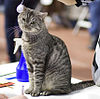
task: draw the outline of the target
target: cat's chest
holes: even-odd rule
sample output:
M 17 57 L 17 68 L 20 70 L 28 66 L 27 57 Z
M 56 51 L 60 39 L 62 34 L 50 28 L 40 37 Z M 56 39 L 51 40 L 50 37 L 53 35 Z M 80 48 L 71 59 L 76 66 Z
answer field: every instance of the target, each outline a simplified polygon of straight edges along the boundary
M 48 51 L 48 47 L 44 44 L 40 43 L 35 44 L 31 44 L 27 42 L 23 42 L 22 45 L 22 49 L 25 55 L 25 57 L 29 58 L 30 57 L 41 57 L 41 56 L 45 57 Z

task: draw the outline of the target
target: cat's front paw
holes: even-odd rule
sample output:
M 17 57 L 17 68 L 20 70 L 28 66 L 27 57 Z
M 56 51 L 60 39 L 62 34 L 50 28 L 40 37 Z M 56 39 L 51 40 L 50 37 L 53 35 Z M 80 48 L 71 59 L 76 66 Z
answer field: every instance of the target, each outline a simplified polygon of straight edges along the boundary
M 39 94 L 42 96 L 46 96 L 51 95 L 51 92 L 49 91 L 44 91 Z
M 32 91 L 31 94 L 31 96 L 39 96 L 40 95 L 40 91 Z
M 31 94 L 33 90 L 32 88 L 29 88 L 25 90 L 26 95 L 27 94 Z

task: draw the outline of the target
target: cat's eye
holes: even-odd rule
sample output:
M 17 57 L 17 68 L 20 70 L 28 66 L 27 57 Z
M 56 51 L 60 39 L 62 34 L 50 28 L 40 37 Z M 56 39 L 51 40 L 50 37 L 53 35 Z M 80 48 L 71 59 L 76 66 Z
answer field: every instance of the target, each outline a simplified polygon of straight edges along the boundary
M 30 24 L 31 24 L 31 25 L 35 23 L 33 20 Z
M 25 21 L 25 18 L 22 18 L 23 21 Z

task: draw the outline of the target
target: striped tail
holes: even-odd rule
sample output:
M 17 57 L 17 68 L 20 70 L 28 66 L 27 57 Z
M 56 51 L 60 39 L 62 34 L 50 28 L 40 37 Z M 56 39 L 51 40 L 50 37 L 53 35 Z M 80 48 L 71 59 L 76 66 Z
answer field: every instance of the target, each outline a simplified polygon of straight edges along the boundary
M 94 85 L 95 84 L 93 80 L 89 80 L 91 81 L 83 81 L 79 83 L 73 84 L 71 86 L 71 90 L 74 91 L 83 89 Z

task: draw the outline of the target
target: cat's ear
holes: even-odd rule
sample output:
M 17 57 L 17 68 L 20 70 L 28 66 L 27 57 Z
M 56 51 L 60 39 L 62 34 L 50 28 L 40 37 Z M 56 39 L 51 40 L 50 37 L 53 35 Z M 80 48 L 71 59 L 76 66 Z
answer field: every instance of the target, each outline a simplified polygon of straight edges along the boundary
M 41 15 L 43 19 L 49 14 L 46 12 L 42 13 L 44 12 L 41 12 Z
M 42 18 L 43 19 L 49 14 L 46 12 L 40 12 L 40 15 Z

